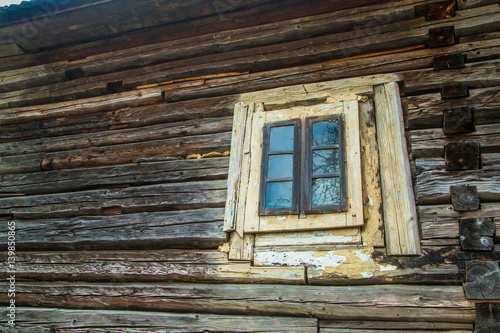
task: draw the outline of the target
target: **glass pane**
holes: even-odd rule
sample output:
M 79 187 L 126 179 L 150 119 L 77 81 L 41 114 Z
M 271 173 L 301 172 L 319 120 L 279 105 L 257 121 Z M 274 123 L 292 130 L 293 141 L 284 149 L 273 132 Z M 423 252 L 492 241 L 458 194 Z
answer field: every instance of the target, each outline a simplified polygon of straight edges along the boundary
M 312 205 L 315 206 L 336 205 L 340 204 L 340 178 L 319 178 L 313 180 L 312 193 Z
M 294 125 L 291 126 L 271 127 L 270 140 L 270 146 L 269 151 L 272 152 L 294 151 Z
M 337 120 L 329 120 L 331 121 L 313 123 L 313 146 L 321 146 L 339 144 L 339 125 Z
M 337 149 L 330 150 L 313 150 L 313 175 L 338 174 L 340 169 L 339 150 Z
M 274 179 L 293 178 L 293 154 L 288 154 L 284 155 L 269 155 L 268 171 L 267 176 L 268 179 Z
M 292 182 L 267 182 L 266 197 L 266 208 L 284 208 L 291 207 L 292 203 Z

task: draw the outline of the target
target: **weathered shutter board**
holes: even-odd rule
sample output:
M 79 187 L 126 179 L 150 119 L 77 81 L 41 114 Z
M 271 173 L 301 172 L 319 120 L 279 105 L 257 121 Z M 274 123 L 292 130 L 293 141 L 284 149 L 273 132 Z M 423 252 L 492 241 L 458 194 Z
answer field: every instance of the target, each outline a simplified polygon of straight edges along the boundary
M 359 121 L 359 113 L 358 100 L 343 102 L 346 125 L 345 123 L 346 143 L 347 176 L 347 215 L 346 213 L 347 221 L 346 222 L 347 226 L 363 226 L 364 222 L 363 217 L 363 192 L 361 168 L 360 136 Z
M 245 103 L 237 103 L 234 108 L 233 127 L 231 141 L 231 149 L 230 154 L 228 183 L 226 205 L 226 209 L 224 219 L 224 231 L 231 231 L 235 230 L 235 224 L 238 188 L 240 180 L 240 172 L 242 160 L 242 156 L 241 152 L 243 147 L 244 137 L 244 127 L 246 123 L 246 119 L 248 107 Z
M 398 84 L 394 82 L 375 86 L 375 95 L 377 134 L 379 147 L 382 191 L 383 195 L 384 221 L 386 233 L 386 247 L 388 255 L 419 255 L 420 251 L 418 220 L 412 184 L 408 153 L 404 132 L 402 109 Z

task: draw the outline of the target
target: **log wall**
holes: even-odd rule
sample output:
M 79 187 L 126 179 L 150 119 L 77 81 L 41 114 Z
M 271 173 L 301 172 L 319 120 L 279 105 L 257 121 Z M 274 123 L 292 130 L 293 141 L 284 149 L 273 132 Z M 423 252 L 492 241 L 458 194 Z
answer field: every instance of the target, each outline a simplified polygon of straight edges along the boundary
M 355 9 L 341 9 L 338 4 L 299 2 L 295 11 L 279 7 L 280 1 L 256 2 L 254 7 L 226 14 L 223 22 L 216 16 L 193 19 L 189 22 L 168 24 L 156 30 L 38 51 L 0 59 L 0 246 L 7 248 L 8 221 L 16 224 L 16 301 L 19 327 L 12 332 L 39 332 L 38 324 L 52 332 L 120 332 L 209 331 L 364 332 L 412 331 L 473 332 L 477 305 L 465 297 L 466 264 L 473 260 L 499 262 L 500 182 L 500 7 L 496 0 L 443 1 L 433 12 L 433 1 L 405 0 L 362 6 L 354 0 Z M 320 266 L 260 267 L 248 262 L 227 259 L 227 237 L 223 225 L 233 108 L 241 93 L 280 87 L 395 72 L 399 76 L 421 237 L 422 257 L 390 257 L 381 247 L 371 259 L 388 270 L 370 277 L 346 278 Z M 489 247 L 479 250 L 466 247 L 481 240 L 475 230 L 464 229 L 462 220 L 491 218 L 494 228 Z M 467 107 L 472 115 L 465 129 L 446 134 L 448 112 Z M 2 252 L 0 327 L 5 328 L 9 270 L 6 252 Z M 464 186 L 474 187 L 478 202 L 477 209 L 459 209 L 458 202 Z M 435 30 L 453 26 L 452 42 L 442 45 L 434 39 Z M 464 63 L 443 66 L 439 57 L 457 55 Z M 480 149 L 477 154 L 468 153 L 461 144 L 474 141 Z M 449 167 L 475 159 L 477 167 Z M 251 13 L 256 22 L 240 21 Z M 456 154 L 450 143 L 463 147 Z M 465 94 L 447 94 L 465 88 Z

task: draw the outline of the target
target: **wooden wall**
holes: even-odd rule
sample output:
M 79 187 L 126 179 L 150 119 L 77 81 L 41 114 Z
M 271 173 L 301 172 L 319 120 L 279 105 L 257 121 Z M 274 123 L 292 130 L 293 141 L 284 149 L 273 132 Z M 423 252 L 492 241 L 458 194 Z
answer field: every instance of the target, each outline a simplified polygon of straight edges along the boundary
M 468 263 L 491 261 L 498 267 L 500 242 L 500 125 L 500 7 L 497 1 L 479 0 L 441 2 L 406 0 L 337 11 L 323 4 L 304 6 L 301 13 L 285 11 L 271 23 L 239 24 L 242 13 L 226 14 L 227 23 L 214 22 L 221 30 L 156 40 L 154 32 L 142 32 L 134 38 L 119 37 L 0 59 L 0 232 L 6 236 L 8 220 L 16 224 L 16 299 L 18 327 L 11 332 L 90 332 L 232 331 L 237 332 L 351 332 L 422 331 L 473 332 L 477 304 L 466 298 L 462 284 L 474 283 L 473 273 L 466 282 Z M 223 222 L 233 106 L 241 93 L 293 85 L 393 72 L 399 74 L 421 231 L 422 257 L 387 257 L 382 248 L 372 260 L 399 268 L 393 273 L 350 281 L 313 267 L 258 267 L 244 261 L 228 261 L 223 245 L 227 242 Z M 2 251 L 0 327 L 7 330 L 6 312 L 9 269 Z M 189 23 L 203 28 L 210 21 L 200 19 Z M 499 288 L 495 281 L 477 288 Z M 263 13 L 274 8 L 272 2 L 261 8 Z M 1 236 L 0 244 L 5 249 L 8 237 Z M 165 25 L 165 32 L 183 25 Z

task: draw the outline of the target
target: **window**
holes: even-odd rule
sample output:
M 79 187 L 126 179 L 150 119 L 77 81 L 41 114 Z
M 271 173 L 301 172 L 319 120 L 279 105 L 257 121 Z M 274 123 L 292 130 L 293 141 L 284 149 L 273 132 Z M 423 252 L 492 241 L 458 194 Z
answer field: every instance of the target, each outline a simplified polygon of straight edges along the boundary
M 343 114 L 319 117 L 307 117 L 292 121 L 282 121 L 271 123 L 266 123 L 263 128 L 263 143 L 261 167 L 260 201 L 260 215 L 299 214 L 304 217 L 311 213 L 326 213 L 339 212 L 345 210 L 346 204 L 346 188 Z
M 224 230 L 231 233 L 229 259 L 251 259 L 254 252 L 262 254 L 270 243 L 275 251 L 285 251 L 288 246 L 302 246 L 310 252 L 309 244 L 329 249 L 336 244 L 386 248 L 389 255 L 414 255 L 420 252 L 416 209 L 404 131 L 402 109 L 396 75 L 377 76 L 279 88 L 266 91 L 242 94 L 234 112 Z M 346 236 L 337 239 L 333 235 L 337 231 Z M 331 234 L 333 238 L 321 238 Z M 272 239 L 271 243 L 262 240 Z

